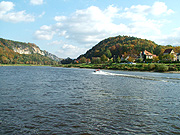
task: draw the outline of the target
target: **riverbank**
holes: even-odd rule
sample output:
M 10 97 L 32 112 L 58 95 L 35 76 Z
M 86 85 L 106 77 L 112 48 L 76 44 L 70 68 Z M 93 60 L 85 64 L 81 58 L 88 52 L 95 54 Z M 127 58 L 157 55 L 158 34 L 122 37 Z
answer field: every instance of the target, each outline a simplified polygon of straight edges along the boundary
M 73 68 L 86 68 L 97 69 L 116 70 L 133 71 L 140 71 L 157 72 L 161 72 L 176 73 L 180 73 L 180 64 L 178 63 L 163 64 L 159 63 L 149 63 L 151 64 L 145 63 L 130 64 L 114 63 L 110 63 L 112 64 L 106 63 L 108 64 L 66 64 L 56 65 L 56 67 L 60 67 Z
M 151 64 L 143 63 L 131 64 L 113 63 L 110 64 L 108 63 L 104 64 L 69 64 L 51 65 L 42 65 L 24 64 L 0 64 L 0 67 L 5 66 L 48 66 L 57 67 L 74 68 L 84 68 L 99 69 L 114 70 L 131 71 L 141 71 L 154 72 L 158 72 L 175 73 L 179 73 L 180 75 L 180 63 L 160 64 L 162 63 L 149 63 Z

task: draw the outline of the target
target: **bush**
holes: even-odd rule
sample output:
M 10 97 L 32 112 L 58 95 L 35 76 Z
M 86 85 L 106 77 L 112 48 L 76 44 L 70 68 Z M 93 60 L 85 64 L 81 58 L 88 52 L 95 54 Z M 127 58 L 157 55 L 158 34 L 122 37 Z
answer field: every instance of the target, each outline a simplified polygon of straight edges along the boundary
M 161 72 L 165 72 L 169 70 L 169 67 L 165 65 L 156 65 L 156 71 Z
M 177 71 L 179 69 L 173 66 L 169 66 L 169 71 Z
M 148 69 L 150 70 L 154 70 L 155 68 L 155 64 L 148 64 Z

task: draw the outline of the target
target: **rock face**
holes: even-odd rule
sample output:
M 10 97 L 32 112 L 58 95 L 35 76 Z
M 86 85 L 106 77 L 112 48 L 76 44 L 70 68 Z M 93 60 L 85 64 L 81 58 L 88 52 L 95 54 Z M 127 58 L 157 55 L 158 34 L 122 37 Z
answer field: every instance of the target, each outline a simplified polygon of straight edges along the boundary
M 4 39 L 0 38 L 0 41 L 9 48 L 13 50 L 13 51 L 18 53 L 21 54 L 39 54 L 50 58 L 56 61 L 60 61 L 63 59 L 59 58 L 53 54 L 50 53 L 44 50 L 41 50 L 38 46 L 33 43 L 27 43 L 15 41 L 9 40 Z
M 45 55 L 43 56 L 46 56 L 56 61 L 61 61 L 62 59 L 57 57 L 57 56 L 48 52 L 44 50 L 42 53 Z
M 26 47 L 24 48 L 21 46 L 17 47 L 12 47 L 14 51 L 19 53 L 22 54 L 31 54 L 36 53 L 40 54 L 44 56 L 45 55 L 43 51 L 41 51 L 39 47 L 32 46 L 32 48 Z

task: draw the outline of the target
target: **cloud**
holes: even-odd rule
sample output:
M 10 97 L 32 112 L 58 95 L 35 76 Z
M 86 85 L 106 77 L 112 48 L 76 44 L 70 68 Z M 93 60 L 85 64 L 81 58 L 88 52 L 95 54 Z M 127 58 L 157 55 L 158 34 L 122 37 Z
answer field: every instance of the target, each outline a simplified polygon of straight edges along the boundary
M 169 15 L 175 12 L 171 9 L 168 9 L 165 3 L 163 2 L 155 2 L 152 6 L 144 5 L 136 5 L 136 6 L 134 5 L 129 8 L 125 8 L 125 12 L 120 15 L 121 17 L 131 19 L 133 21 L 145 21 L 147 20 L 147 16 L 149 17 L 151 15 L 156 16 L 165 15 Z
M 55 33 L 55 31 L 53 31 L 51 26 L 44 25 L 40 27 L 40 30 L 37 30 L 34 35 L 35 35 L 36 40 L 37 39 L 44 40 L 51 40 L 53 37 Z
M 164 2 L 155 2 L 152 7 L 151 9 L 151 13 L 154 15 L 156 15 L 169 14 L 167 15 L 174 13 L 174 11 L 170 9 L 169 10 Z
M 163 17 L 171 14 L 175 12 L 171 9 L 168 9 L 165 3 L 161 2 L 155 2 L 152 6 L 146 5 L 135 5 L 123 9 L 117 7 L 113 5 L 108 6 L 107 8 L 103 10 L 96 6 L 91 6 L 86 9 L 78 10 L 68 16 L 55 16 L 54 19 L 57 22 L 48 26 L 43 26 L 35 32 L 35 36 L 39 39 L 50 40 L 54 38 L 55 36 L 59 38 L 62 37 L 71 42 L 72 46 L 68 45 L 61 48 L 59 52 L 66 54 L 71 55 L 71 54 L 65 50 L 78 50 L 81 48 L 88 49 L 96 44 L 105 38 L 113 36 L 122 35 L 127 35 L 150 39 L 151 40 L 155 37 L 161 38 L 164 33 L 161 32 L 162 28 L 169 21 L 163 18 Z M 156 17 L 162 15 L 160 19 Z M 76 54 L 81 54 L 80 51 Z M 72 51 L 72 55 L 75 56 Z M 155 41 L 160 41 L 159 39 Z M 78 48 L 74 49 L 76 48 L 78 44 Z M 67 47 L 71 47 L 69 48 L 67 49 Z
M 56 50 L 56 55 L 61 58 L 67 58 L 68 57 L 72 58 L 76 58 L 80 55 L 78 54 L 82 54 L 85 53 L 86 49 L 84 48 L 80 48 L 76 46 L 68 44 L 64 44 L 57 52 Z
M 54 40 L 56 41 L 53 41 L 47 44 L 50 45 L 61 45 L 65 44 L 62 40 L 58 41 L 59 40 Z
M 44 11 L 37 17 L 42 18 L 45 14 L 45 12 Z
M 53 25 L 51 30 L 58 35 L 64 36 L 64 37 L 68 39 L 73 40 L 80 44 L 93 44 L 98 42 L 104 38 L 104 37 L 108 37 L 110 35 L 115 35 L 124 33 L 128 29 L 126 25 L 121 23 L 119 24 L 114 24 L 113 22 L 113 18 L 117 16 L 119 10 L 118 8 L 111 5 L 106 9 L 104 11 L 95 6 L 92 6 L 86 9 L 82 10 L 78 10 L 69 16 L 55 16 L 54 19 L 57 23 Z M 39 34 L 46 33 L 48 32 L 51 35 L 48 31 L 45 31 L 40 29 L 39 31 L 38 29 Z M 37 33 L 36 36 L 38 36 Z
M 35 17 L 29 14 L 27 14 L 25 10 L 23 11 L 16 12 L 12 12 L 12 10 L 13 10 L 15 6 L 12 2 L 3 1 L 1 2 L 0 3 L 0 20 L 6 21 L 7 22 L 11 22 L 15 23 L 20 22 L 31 22 L 35 21 Z
M 43 4 L 43 0 L 30 0 L 30 3 L 33 5 L 42 5 Z
M 1 3 L 0 1 L 0 14 L 4 14 L 9 11 L 13 9 L 15 5 L 11 2 L 2 1 Z
M 180 45 L 180 27 L 173 29 L 172 32 L 173 33 L 158 36 L 154 37 L 151 37 L 159 43 L 159 44 L 164 45 L 174 45 L 175 46 Z

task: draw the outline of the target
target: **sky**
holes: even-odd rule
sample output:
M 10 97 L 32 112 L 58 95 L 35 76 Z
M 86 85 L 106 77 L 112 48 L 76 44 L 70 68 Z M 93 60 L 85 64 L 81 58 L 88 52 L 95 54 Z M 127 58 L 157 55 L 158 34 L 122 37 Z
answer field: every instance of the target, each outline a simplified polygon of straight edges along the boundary
M 139 38 L 151 40 L 160 45 L 167 45 L 180 46 L 180 7 L 179 9 L 180 0 L 6 0 L 0 0 L 0 37 L 3 38 L 16 41 L 34 43 L 42 49 L 47 51 L 61 58 L 75 58 L 84 53 L 102 40 L 110 37 L 114 37 L 120 35 L 134 36 Z

